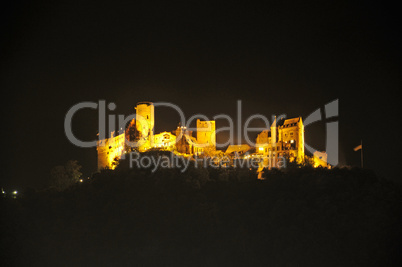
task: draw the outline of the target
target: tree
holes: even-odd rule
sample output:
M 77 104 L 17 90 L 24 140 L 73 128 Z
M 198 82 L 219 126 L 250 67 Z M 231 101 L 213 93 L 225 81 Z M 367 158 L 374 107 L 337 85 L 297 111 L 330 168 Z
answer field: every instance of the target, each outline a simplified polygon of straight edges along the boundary
M 51 176 L 50 185 L 60 191 L 64 190 L 74 184 L 78 182 L 82 174 L 80 171 L 81 167 L 76 160 L 70 160 L 63 166 L 58 166 L 54 167 L 51 171 Z

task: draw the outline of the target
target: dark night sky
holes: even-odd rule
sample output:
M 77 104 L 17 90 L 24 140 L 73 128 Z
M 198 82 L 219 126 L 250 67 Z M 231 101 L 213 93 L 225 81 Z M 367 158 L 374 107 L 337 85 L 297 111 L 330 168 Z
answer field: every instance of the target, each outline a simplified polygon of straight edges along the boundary
M 243 100 L 243 117 L 257 113 L 268 116 L 285 113 L 288 117 L 300 115 L 304 118 L 316 109 L 335 99 L 340 99 L 340 160 L 342 164 L 360 165 L 360 154 L 352 150 L 363 138 L 366 166 L 390 178 L 399 162 L 400 135 L 401 124 L 397 92 L 400 87 L 401 44 L 397 8 L 385 2 L 317 1 L 279 1 L 254 4 L 249 1 L 237 4 L 199 1 L 164 2 L 144 1 L 111 2 L 61 1 L 52 4 L 36 1 L 16 1 L 2 9 L 1 74 L 4 156 L 0 184 L 8 188 L 41 187 L 53 166 L 63 164 L 70 159 L 78 159 L 86 176 L 96 169 L 96 149 L 81 149 L 69 143 L 64 133 L 64 117 L 70 107 L 79 102 L 104 100 L 116 103 L 117 108 L 114 114 L 131 114 L 137 101 L 168 101 L 179 105 L 188 117 L 196 113 L 202 113 L 210 117 L 220 113 L 236 116 L 236 100 Z M 80 138 L 90 140 L 97 136 L 97 111 L 83 111 L 74 116 L 73 129 Z M 167 111 L 156 110 L 156 132 L 175 129 L 178 119 Z M 324 149 L 324 122 L 306 129 L 306 141 L 317 148 Z

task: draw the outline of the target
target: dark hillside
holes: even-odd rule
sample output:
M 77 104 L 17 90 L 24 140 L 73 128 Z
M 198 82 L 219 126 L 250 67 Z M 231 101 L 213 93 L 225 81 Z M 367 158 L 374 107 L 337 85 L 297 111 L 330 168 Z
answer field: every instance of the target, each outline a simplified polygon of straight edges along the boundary
M 2 231 L 1 266 L 239 266 L 396 266 L 400 261 L 401 189 L 394 184 L 379 179 L 369 171 L 357 169 L 335 169 L 331 170 L 298 168 L 286 172 L 276 171 L 267 172 L 265 181 L 257 180 L 255 174 L 247 169 L 198 169 L 191 167 L 183 173 L 176 169 L 160 169 L 154 173 L 149 170 L 135 170 L 124 168 L 123 164 L 115 171 L 104 171 L 86 182 L 78 184 L 62 192 L 31 192 L 18 199 L 1 199 L 1 225 Z

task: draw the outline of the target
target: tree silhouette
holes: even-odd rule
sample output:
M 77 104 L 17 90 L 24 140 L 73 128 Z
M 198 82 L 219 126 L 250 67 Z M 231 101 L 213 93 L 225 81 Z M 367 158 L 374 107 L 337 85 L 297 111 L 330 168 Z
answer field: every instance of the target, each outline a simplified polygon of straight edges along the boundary
M 54 167 L 51 171 L 51 175 L 50 186 L 60 191 L 64 190 L 74 184 L 78 182 L 80 177 L 83 175 L 80 171 L 81 167 L 76 160 L 70 160 L 63 166 L 58 166 Z

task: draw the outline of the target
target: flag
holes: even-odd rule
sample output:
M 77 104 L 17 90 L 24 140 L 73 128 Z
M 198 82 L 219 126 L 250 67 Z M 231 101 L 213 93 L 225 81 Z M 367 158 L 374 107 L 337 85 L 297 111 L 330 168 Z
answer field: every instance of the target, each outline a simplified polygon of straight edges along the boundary
M 362 145 L 359 145 L 355 147 L 354 150 L 354 151 L 358 151 L 358 150 L 362 149 Z

